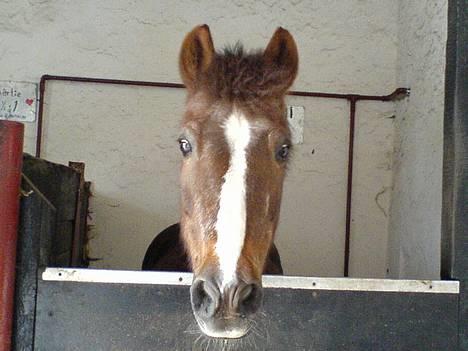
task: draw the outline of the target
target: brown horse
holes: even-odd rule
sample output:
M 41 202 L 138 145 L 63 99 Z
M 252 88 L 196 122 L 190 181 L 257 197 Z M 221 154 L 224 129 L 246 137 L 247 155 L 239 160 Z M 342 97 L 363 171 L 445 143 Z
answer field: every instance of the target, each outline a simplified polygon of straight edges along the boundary
M 188 92 L 179 145 L 183 156 L 181 171 L 181 201 L 182 211 L 180 231 L 194 277 L 190 291 L 193 312 L 200 328 L 207 336 L 238 339 L 247 333 L 262 300 L 261 276 L 271 255 L 274 236 L 279 216 L 283 182 L 291 146 L 289 129 L 285 113 L 284 96 L 296 77 L 298 66 L 298 54 L 294 40 L 288 31 L 282 28 L 277 29 L 265 50 L 247 54 L 239 45 L 216 53 L 208 25 L 195 27 L 185 38 L 180 53 L 180 73 Z

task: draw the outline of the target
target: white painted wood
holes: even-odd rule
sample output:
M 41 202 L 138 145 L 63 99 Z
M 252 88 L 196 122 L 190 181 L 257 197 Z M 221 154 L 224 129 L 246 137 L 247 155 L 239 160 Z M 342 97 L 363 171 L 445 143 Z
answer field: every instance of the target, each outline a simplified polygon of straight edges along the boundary
M 459 294 L 459 282 L 453 281 L 409 280 L 369 279 L 341 278 L 329 278 L 265 275 L 263 279 L 263 287 L 268 288 L 281 288 L 315 290 L 354 291 L 395 292 L 436 293 Z M 191 284 L 193 275 L 191 273 L 169 272 L 126 271 L 118 270 L 83 269 L 63 268 L 47 268 L 42 275 L 42 279 L 46 281 L 59 281 L 101 283 L 117 283 L 163 285 L 178 285 L 187 286 Z

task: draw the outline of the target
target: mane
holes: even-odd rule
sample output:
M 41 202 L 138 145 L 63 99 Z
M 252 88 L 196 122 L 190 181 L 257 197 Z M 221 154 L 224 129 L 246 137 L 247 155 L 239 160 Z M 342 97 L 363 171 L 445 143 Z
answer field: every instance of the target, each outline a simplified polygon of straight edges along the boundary
M 285 81 L 285 77 L 288 73 L 277 65 L 273 63 L 267 63 L 261 50 L 247 51 L 243 48 L 242 44 L 238 43 L 233 46 L 227 46 L 221 51 L 216 53 L 214 61 L 206 72 L 201 78 L 202 87 L 208 90 L 213 97 L 222 99 L 235 100 L 248 100 L 280 95 L 284 94 L 284 86 L 280 83 Z

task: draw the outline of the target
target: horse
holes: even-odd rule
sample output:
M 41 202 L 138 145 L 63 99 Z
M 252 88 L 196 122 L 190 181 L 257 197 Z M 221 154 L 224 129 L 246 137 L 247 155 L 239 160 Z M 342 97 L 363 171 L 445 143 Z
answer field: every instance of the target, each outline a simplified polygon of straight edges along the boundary
M 250 331 L 262 302 L 262 273 L 283 272 L 270 266 L 280 263 L 279 256 L 273 242 L 279 218 L 283 184 L 292 148 L 284 98 L 295 79 L 298 68 L 298 51 L 292 35 L 281 27 L 277 28 L 265 49 L 247 52 L 240 43 L 216 52 L 208 25 L 199 25 L 186 35 L 179 54 L 179 71 L 187 93 L 181 133 L 178 140 L 182 158 L 180 176 L 181 198 L 181 214 L 180 225 L 167 230 L 173 244 L 161 237 L 158 244 L 172 246 L 173 257 L 180 262 L 186 262 L 181 265 L 145 257 L 144 268 L 156 269 L 165 265 L 171 269 L 191 270 L 194 274 L 190 290 L 191 307 L 200 330 L 209 337 L 222 338 L 241 338 Z M 156 251 L 157 241 L 151 251 Z

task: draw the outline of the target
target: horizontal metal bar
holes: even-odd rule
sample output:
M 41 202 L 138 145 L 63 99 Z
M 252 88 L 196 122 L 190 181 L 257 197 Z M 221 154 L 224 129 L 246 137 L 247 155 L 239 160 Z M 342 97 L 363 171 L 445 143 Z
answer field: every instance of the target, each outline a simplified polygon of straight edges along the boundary
M 262 285 L 266 288 L 282 288 L 312 290 L 358 291 L 395 292 L 418 293 L 436 293 L 459 294 L 459 281 L 409 280 L 371 279 L 341 278 L 330 278 L 264 275 Z M 171 272 L 159 272 L 115 270 L 59 268 L 46 268 L 42 275 L 42 279 L 46 281 L 56 281 L 102 283 L 139 284 L 162 285 L 182 285 L 187 286 L 191 284 L 193 275 L 189 273 Z
M 88 83 L 125 85 L 170 88 L 186 88 L 183 84 L 179 83 L 165 82 L 139 81 L 133 80 L 111 79 L 102 78 L 86 77 L 60 76 L 58 75 L 43 75 L 41 78 L 41 84 L 47 80 L 64 81 Z M 296 96 L 341 99 L 353 100 L 392 101 L 402 98 L 409 95 L 411 89 L 405 88 L 398 88 L 390 94 L 386 95 L 367 95 L 344 93 L 333 93 L 304 91 L 289 91 L 288 95 Z
M 58 81 L 80 82 L 85 83 L 108 84 L 122 85 L 139 86 L 155 87 L 170 88 L 186 88 L 183 84 L 179 83 L 163 82 L 139 81 L 132 80 L 112 79 L 85 77 L 62 76 L 54 75 L 42 75 L 41 81 L 53 80 Z

